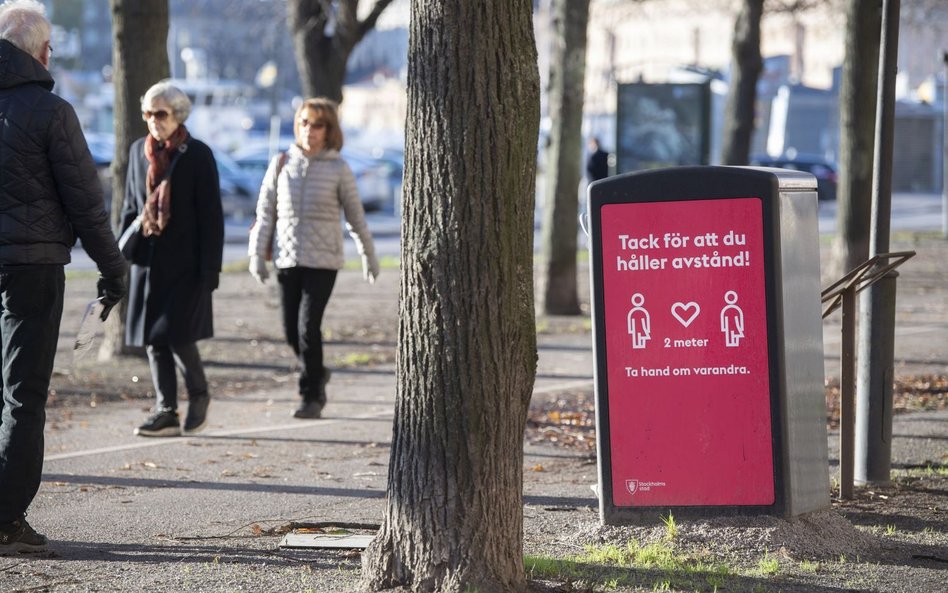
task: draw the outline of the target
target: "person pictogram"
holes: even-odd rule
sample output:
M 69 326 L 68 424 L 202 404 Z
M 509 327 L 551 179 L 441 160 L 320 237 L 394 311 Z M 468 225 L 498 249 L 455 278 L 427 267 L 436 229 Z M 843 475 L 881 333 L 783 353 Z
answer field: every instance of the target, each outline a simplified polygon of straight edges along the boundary
M 633 307 L 629 312 L 627 318 L 627 330 L 631 338 L 632 349 L 644 349 L 648 340 L 651 339 L 650 330 L 650 317 L 648 311 L 642 306 L 644 303 L 644 296 L 640 293 L 635 293 L 631 299 Z
M 721 330 L 725 337 L 725 342 L 727 347 L 739 347 L 741 339 L 745 336 L 744 331 L 744 317 L 743 310 L 736 304 L 738 300 L 738 294 L 734 291 L 726 291 L 724 299 L 727 304 L 721 309 Z

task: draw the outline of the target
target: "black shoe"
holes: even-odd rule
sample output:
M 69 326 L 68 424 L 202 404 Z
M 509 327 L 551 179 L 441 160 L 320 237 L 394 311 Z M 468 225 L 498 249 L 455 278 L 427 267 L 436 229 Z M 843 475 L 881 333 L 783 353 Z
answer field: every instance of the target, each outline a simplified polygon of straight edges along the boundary
M 194 434 L 199 432 L 206 426 L 206 415 L 210 399 L 209 395 L 205 393 L 201 395 L 192 397 L 189 402 L 188 409 L 184 425 L 184 434 Z
M 181 431 L 179 417 L 176 411 L 170 410 L 160 410 L 151 416 L 141 425 L 135 429 L 134 434 L 141 436 L 158 437 L 164 437 L 177 436 L 181 435 Z
M 317 419 L 321 418 L 322 404 L 316 401 L 304 401 L 299 408 L 295 411 L 293 415 L 295 418 L 306 419 Z
M 0 556 L 6 556 L 23 553 L 41 553 L 47 551 L 47 538 L 34 530 L 24 518 L 10 523 L 0 524 Z

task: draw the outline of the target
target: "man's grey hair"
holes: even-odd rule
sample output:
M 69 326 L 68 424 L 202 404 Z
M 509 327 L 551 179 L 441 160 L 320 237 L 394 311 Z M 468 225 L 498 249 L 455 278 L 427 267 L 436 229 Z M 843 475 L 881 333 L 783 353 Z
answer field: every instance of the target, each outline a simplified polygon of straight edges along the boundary
M 28 53 L 36 59 L 41 59 L 46 45 L 50 38 L 51 26 L 46 16 L 45 6 L 36 0 L 6 0 L 0 7 L 0 39 L 7 40 L 20 49 Z
M 192 104 L 187 94 L 167 80 L 162 80 L 155 84 L 147 90 L 141 100 L 143 109 L 145 104 L 159 98 L 164 100 L 171 106 L 173 114 L 178 123 L 184 123 L 191 111 Z

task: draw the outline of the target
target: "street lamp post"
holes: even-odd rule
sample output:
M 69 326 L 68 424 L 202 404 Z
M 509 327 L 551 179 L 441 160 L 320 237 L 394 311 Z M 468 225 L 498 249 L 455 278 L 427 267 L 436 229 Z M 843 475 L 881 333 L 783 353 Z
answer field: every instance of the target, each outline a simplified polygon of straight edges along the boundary
M 942 229 L 944 238 L 948 238 L 948 51 L 943 51 L 942 56 L 942 60 L 945 67 L 942 90 L 943 108 L 943 142 L 942 149 L 943 154 L 942 171 Z
M 855 420 L 855 456 L 854 479 L 858 485 L 884 485 L 890 483 L 896 281 L 898 274 L 893 269 L 862 293 L 859 308 L 859 342 Z M 895 83 L 897 68 L 900 0 L 884 0 L 880 48 L 878 96 L 873 177 L 870 240 L 870 257 L 888 253 L 891 217 L 892 164 L 895 108 Z

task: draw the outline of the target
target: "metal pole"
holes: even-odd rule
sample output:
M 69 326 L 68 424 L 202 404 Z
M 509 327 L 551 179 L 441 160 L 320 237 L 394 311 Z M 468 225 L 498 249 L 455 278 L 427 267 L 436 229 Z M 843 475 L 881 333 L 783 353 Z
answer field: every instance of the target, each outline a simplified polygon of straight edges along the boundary
M 862 293 L 860 305 L 860 336 L 857 379 L 856 418 L 855 482 L 861 485 L 890 483 L 892 415 L 892 383 L 893 375 L 896 272 L 890 272 Z M 892 164 L 895 106 L 895 87 L 897 67 L 900 2 L 896 0 L 884 0 L 880 47 L 880 57 L 870 237 L 870 257 L 889 252 Z
M 943 51 L 942 56 L 943 63 L 945 67 L 942 90 L 943 106 L 943 156 L 941 180 L 942 182 L 942 221 L 943 237 L 948 239 L 948 51 Z
M 854 429 L 855 389 L 856 311 L 857 298 L 855 286 L 851 286 L 842 293 L 842 324 L 840 398 L 840 450 L 839 454 L 840 496 L 841 500 L 852 500 L 854 493 Z

